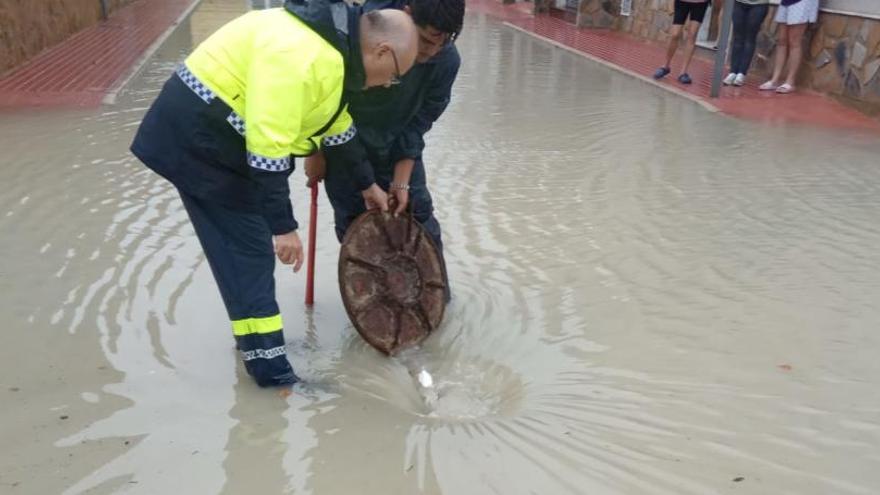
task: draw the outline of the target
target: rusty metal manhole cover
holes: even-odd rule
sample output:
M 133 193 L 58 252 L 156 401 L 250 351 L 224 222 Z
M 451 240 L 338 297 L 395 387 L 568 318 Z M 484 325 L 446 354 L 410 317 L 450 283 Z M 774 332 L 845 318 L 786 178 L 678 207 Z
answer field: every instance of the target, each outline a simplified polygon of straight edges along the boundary
M 442 322 L 445 306 L 441 258 L 435 245 L 423 227 L 408 214 L 401 214 L 396 218 L 391 214 L 372 210 L 363 214 L 354 221 L 347 231 L 341 249 L 339 263 L 339 282 L 346 311 L 358 332 L 367 342 L 380 351 L 389 355 L 422 342 Z

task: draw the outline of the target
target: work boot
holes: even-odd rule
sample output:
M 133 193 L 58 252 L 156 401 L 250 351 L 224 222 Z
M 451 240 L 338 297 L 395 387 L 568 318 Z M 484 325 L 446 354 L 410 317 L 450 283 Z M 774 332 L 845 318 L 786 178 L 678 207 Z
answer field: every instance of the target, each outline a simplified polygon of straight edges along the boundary
M 265 334 L 253 334 L 236 337 L 241 357 L 248 374 L 252 376 L 260 387 L 268 387 L 292 385 L 300 381 L 299 377 L 295 374 L 286 356 L 286 346 L 283 340 L 282 331 Z
M 246 369 L 260 387 L 266 387 L 287 386 L 292 385 L 300 381 L 300 379 L 293 370 L 286 356 L 281 355 L 270 360 L 264 360 L 260 359 L 244 362 Z

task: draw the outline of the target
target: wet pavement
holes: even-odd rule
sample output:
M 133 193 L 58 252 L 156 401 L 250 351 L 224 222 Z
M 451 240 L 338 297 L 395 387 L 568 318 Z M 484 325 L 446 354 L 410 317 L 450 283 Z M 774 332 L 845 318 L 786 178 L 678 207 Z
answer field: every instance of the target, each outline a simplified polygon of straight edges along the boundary
M 454 298 L 442 326 L 420 349 L 389 360 L 362 342 L 346 319 L 335 279 L 338 251 L 328 202 L 321 198 L 316 309 L 303 310 L 304 277 L 279 266 L 275 277 L 294 368 L 309 383 L 287 399 L 255 386 L 238 365 L 228 321 L 192 228 L 173 189 L 138 163 L 126 150 L 140 119 L 162 84 L 193 44 L 244 7 L 240 1 L 204 1 L 119 95 L 117 104 L 90 111 L 6 111 L 0 115 L 3 150 L 0 198 L 0 312 L 11 340 L 0 349 L 0 493 L 27 494 L 183 493 L 618 494 L 874 494 L 880 487 L 880 337 L 875 328 L 880 316 L 880 175 L 877 137 L 850 132 L 767 126 L 734 120 L 519 33 L 484 15 L 471 13 L 459 45 L 464 60 L 452 104 L 430 135 L 426 161 L 438 217 L 443 225 Z M 297 217 L 307 219 L 307 193 L 300 170 L 291 178 Z M 434 377 L 432 390 L 423 389 L 416 378 L 424 368 Z
M 693 78 L 693 84 L 685 85 L 678 82 L 676 77 L 667 77 L 658 81 L 652 76 L 666 55 L 667 44 L 639 38 L 630 34 L 612 29 L 590 28 L 579 28 L 557 15 L 532 14 L 533 4 L 526 2 L 504 4 L 499 0 L 469 0 L 467 5 L 470 12 L 482 12 L 504 21 L 506 25 L 578 54 L 595 62 L 612 67 L 648 84 L 662 88 L 679 96 L 693 100 L 710 110 L 743 119 L 780 125 L 831 128 L 880 134 L 880 120 L 859 111 L 852 102 L 847 106 L 829 96 L 802 88 L 791 94 L 783 95 L 759 90 L 759 85 L 765 81 L 758 76 L 747 78 L 744 86 L 721 86 L 719 98 L 710 97 L 715 63 L 715 53 L 698 50 L 690 66 L 689 73 Z M 680 52 L 673 62 L 672 67 L 680 67 L 684 57 Z

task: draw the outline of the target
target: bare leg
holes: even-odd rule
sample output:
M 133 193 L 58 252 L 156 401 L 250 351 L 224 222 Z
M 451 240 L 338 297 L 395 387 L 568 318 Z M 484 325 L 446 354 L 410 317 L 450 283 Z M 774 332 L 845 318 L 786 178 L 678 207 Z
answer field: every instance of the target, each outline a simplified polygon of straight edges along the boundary
M 701 23 L 694 21 L 688 21 L 687 35 L 684 55 L 685 59 L 684 65 L 681 73 L 688 73 L 689 66 L 691 62 L 695 49 L 696 40 Z
M 682 31 L 683 25 L 673 25 L 671 29 L 670 35 L 670 39 L 668 43 L 667 50 L 667 55 L 666 62 L 664 67 L 670 67 L 675 54 L 677 50 Z
M 786 83 L 794 87 L 796 82 L 796 78 L 803 56 L 803 37 L 808 24 L 789 25 L 788 34 L 788 40 L 790 55 L 788 62 L 789 64 Z
M 773 73 L 771 81 L 775 84 L 778 84 L 782 76 L 788 53 L 788 38 L 789 26 L 784 24 L 779 24 L 777 36 L 777 45 L 775 49 L 775 60 Z

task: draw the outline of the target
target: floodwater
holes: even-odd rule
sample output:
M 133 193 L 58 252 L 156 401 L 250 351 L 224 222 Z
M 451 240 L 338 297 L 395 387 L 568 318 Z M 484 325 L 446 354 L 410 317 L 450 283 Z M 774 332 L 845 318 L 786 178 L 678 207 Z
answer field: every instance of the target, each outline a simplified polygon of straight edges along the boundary
M 365 345 L 347 322 L 335 282 L 337 246 L 328 203 L 321 203 L 316 304 L 313 312 L 303 310 L 304 277 L 279 266 L 276 276 L 293 366 L 309 383 L 287 398 L 255 386 L 239 366 L 225 312 L 187 217 L 173 189 L 129 156 L 127 149 L 140 117 L 191 44 L 242 9 L 242 1 L 206 1 L 180 27 L 113 104 L 94 111 L 24 111 L 0 114 L 3 155 L 0 170 L 0 309 L 6 341 L 0 348 L 0 493 L 21 494 L 482 494 L 877 494 L 880 490 L 880 181 L 877 136 L 765 126 L 715 115 L 688 101 L 542 43 L 479 14 L 470 14 L 459 46 L 465 58 L 452 105 L 430 136 L 426 161 L 446 244 L 454 297 L 442 328 L 422 348 L 390 360 Z M 292 179 L 295 210 L 307 219 L 307 196 L 299 170 Z M 424 368 L 434 385 L 426 390 L 417 379 Z

